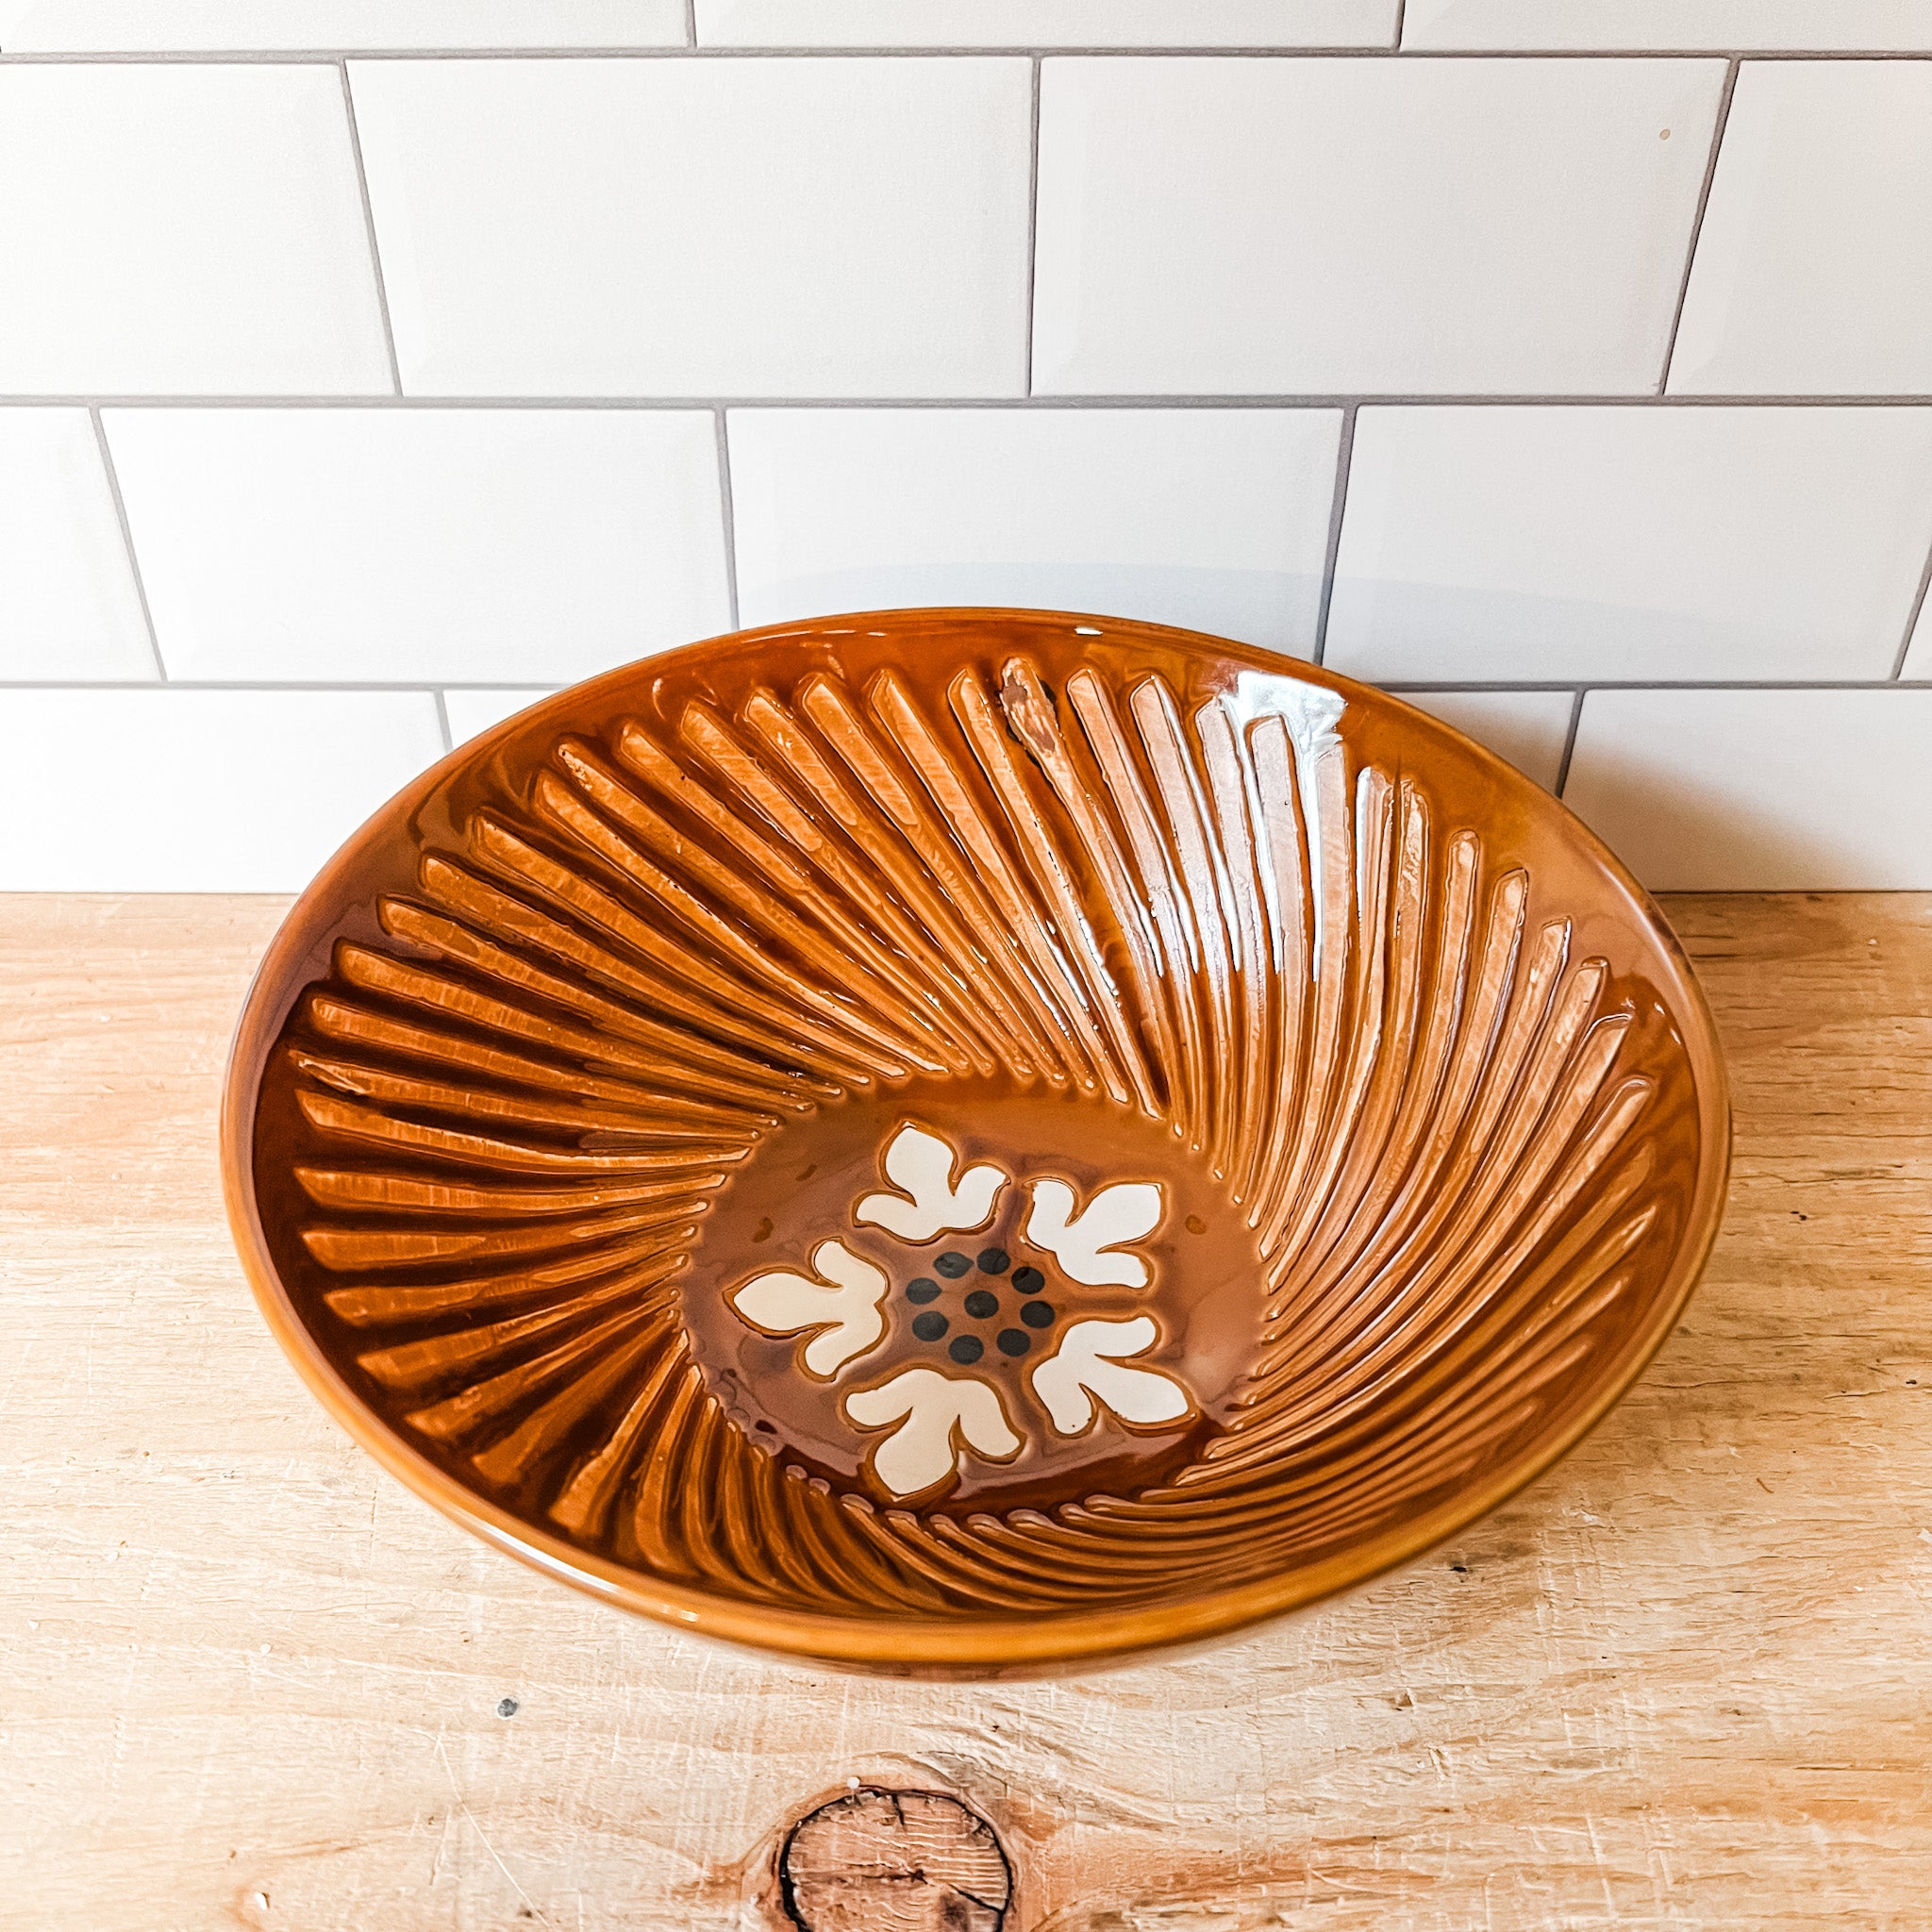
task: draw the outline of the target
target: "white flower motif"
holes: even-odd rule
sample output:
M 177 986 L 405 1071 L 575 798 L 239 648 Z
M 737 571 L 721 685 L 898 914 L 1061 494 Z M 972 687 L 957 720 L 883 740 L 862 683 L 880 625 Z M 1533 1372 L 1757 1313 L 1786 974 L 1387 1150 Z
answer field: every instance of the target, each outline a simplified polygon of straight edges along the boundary
M 978 1378 L 953 1378 L 924 1367 L 904 1371 L 879 1387 L 848 1394 L 842 1406 L 849 1420 L 867 1429 L 901 1424 L 873 1449 L 870 1465 L 878 1482 L 897 1500 L 922 1492 L 951 1478 L 968 1448 L 990 1460 L 1005 1461 L 1019 1454 L 1024 1441 L 1011 1426 L 997 1390 Z
M 782 1336 L 819 1329 L 801 1352 L 802 1365 L 810 1375 L 828 1380 L 845 1364 L 875 1346 L 885 1333 L 885 1320 L 880 1310 L 891 1287 L 886 1273 L 853 1253 L 839 1240 L 828 1240 L 814 1249 L 811 1265 L 823 1281 L 815 1281 L 794 1271 L 777 1270 L 756 1276 L 731 1292 L 729 1300 L 741 1318 L 766 1335 Z
M 1032 1372 L 1032 1388 L 1061 1435 L 1082 1434 L 1094 1421 L 1096 1400 L 1130 1427 L 1157 1427 L 1184 1419 L 1194 1406 L 1180 1383 L 1157 1370 L 1124 1366 L 1121 1358 L 1143 1353 L 1158 1341 L 1158 1331 L 1152 1318 L 1142 1315 L 1124 1321 L 1091 1319 L 1073 1324 L 1065 1331 L 1056 1354 Z
M 1146 1289 L 1152 1273 L 1142 1257 L 1110 1252 L 1153 1231 L 1163 1212 L 1160 1188 L 1147 1183 L 1116 1184 L 1098 1190 L 1084 1210 L 1074 1215 L 1076 1198 L 1072 1188 L 1058 1179 L 1041 1179 L 1034 1184 L 1031 1212 L 1024 1233 L 1027 1242 L 1054 1255 L 1061 1270 L 1073 1279 L 1087 1285 Z
M 1098 1185 L 1082 1207 L 1074 1183 L 991 1162 L 973 1165 L 941 1135 L 903 1120 L 886 1142 L 879 1164 L 891 1190 L 862 1194 L 851 1216 L 912 1245 L 991 1227 L 1008 1181 L 1021 1191 L 1023 1227 L 1013 1218 L 977 1257 L 978 1281 L 969 1287 L 974 1257 L 948 1251 L 907 1267 L 904 1349 L 872 1371 L 873 1386 L 828 1392 L 841 1419 L 857 1431 L 878 1432 L 866 1456 L 873 1481 L 896 1502 L 932 1497 L 957 1477 L 969 1457 L 1008 1463 L 1049 1430 L 1065 1439 L 1090 1435 L 1105 1411 L 1129 1430 L 1162 1429 L 1196 1414 L 1194 1397 L 1176 1375 L 1126 1361 L 1156 1348 L 1164 1331 L 1151 1315 L 1067 1320 L 1052 1355 L 1026 1370 L 1022 1361 L 1055 1339 L 1043 1332 L 1073 1311 L 1063 1289 L 1074 1284 L 1141 1293 L 1154 1283 L 1153 1263 L 1131 1247 L 1158 1227 L 1168 1204 L 1163 1185 L 1140 1181 Z M 747 1325 L 770 1337 L 806 1335 L 792 1360 L 801 1373 L 826 1384 L 888 1336 L 887 1299 L 903 1262 L 867 1259 L 836 1238 L 812 1249 L 813 1277 L 791 1268 L 763 1272 L 726 1292 L 727 1304 Z M 1053 1258 L 1064 1282 L 1048 1301 L 1044 1274 L 1006 1252 L 1023 1243 Z M 918 1346 L 938 1347 L 968 1374 L 907 1364 L 898 1357 Z M 935 1307 L 944 1292 L 939 1281 L 915 1274 L 922 1266 L 958 1285 L 958 1302 Z M 1022 1325 L 995 1328 L 1008 1314 Z M 1028 1383 L 1037 1407 L 1023 1400 Z
M 885 1149 L 883 1171 L 900 1192 L 876 1192 L 863 1197 L 854 1211 L 858 1223 L 877 1224 L 903 1241 L 923 1243 L 946 1231 L 968 1231 L 987 1225 L 1008 1176 L 995 1165 L 984 1164 L 968 1168 L 955 1186 L 952 1178 L 957 1158 L 945 1140 L 909 1124 L 903 1125 Z

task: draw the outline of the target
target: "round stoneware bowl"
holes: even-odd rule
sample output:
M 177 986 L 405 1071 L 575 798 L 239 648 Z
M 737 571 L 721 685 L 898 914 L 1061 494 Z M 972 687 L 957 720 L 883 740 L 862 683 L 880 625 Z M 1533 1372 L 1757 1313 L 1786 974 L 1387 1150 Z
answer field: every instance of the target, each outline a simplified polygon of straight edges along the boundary
M 958 609 L 875 613 L 749 632 L 650 658 L 545 700 L 446 758 L 358 831 L 303 896 L 271 947 L 242 1014 L 225 1096 L 225 1167 L 233 1230 L 271 1325 L 318 1395 L 389 1469 L 453 1518 L 558 1578 L 682 1628 L 829 1664 L 959 1676 L 1080 1668 L 1220 1635 L 1356 1585 L 1465 1526 L 1571 1448 L 1625 1390 L 1678 1317 L 1718 1225 L 1729 1146 L 1724 1078 L 1708 1015 L 1681 954 L 1641 888 L 1560 804 L 1465 738 L 1388 695 L 1262 650 L 1158 626 L 1051 613 Z

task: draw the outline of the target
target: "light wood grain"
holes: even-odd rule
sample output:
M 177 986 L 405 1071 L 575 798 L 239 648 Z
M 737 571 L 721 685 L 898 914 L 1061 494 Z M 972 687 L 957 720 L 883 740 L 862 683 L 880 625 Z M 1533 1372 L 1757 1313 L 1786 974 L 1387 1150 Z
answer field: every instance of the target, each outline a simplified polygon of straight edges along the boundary
M 1932 1909 L 1932 898 L 1679 897 L 1668 907 L 1709 989 L 1732 1058 L 1740 1136 L 1727 1229 L 1687 1322 L 1631 1396 L 1573 1458 L 1461 1541 L 1347 1601 L 1195 1659 L 1058 1685 L 941 1688 L 821 1676 L 707 1649 L 601 1610 L 467 1539 L 375 1471 L 306 1396 L 255 1314 L 220 1218 L 212 1120 L 228 1025 L 282 901 L 0 898 L 0 1452 L 9 1535 L 0 1579 L 0 1924 L 128 1932 L 242 1925 L 318 1932 L 508 1927 L 719 1929 L 770 1924 L 772 1858 L 792 1821 L 854 1780 L 957 1791 L 997 1824 L 1016 1870 L 1010 1926 L 1067 1932 L 1244 1932 L 1275 1925 L 1401 1932 L 1850 1926 L 1923 1932 Z

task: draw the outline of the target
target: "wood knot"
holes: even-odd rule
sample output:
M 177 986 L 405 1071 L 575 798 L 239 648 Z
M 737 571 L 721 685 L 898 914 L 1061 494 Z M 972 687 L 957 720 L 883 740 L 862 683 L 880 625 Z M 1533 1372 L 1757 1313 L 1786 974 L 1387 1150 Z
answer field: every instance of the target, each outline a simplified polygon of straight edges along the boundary
M 1002 1932 L 1011 1895 L 1011 1869 L 991 1825 L 949 1794 L 865 1787 L 829 1802 L 801 1819 L 785 1840 L 777 1860 L 781 1900 L 790 1921 L 805 1932 Z

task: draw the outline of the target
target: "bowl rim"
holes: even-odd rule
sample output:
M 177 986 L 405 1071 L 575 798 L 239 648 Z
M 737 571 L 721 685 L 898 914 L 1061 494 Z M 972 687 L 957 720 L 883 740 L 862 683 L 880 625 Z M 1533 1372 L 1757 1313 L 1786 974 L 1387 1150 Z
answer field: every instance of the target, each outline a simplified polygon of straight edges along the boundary
M 1457 1533 L 1525 1488 L 1568 1455 L 1628 1391 L 1674 1329 L 1707 1263 L 1723 1217 L 1732 1148 L 1728 1078 L 1713 1016 L 1687 955 L 1651 895 L 1574 810 L 1463 732 L 1397 695 L 1307 660 L 1206 633 L 1115 615 L 991 606 L 937 606 L 831 614 L 724 633 L 642 658 L 550 693 L 453 749 L 379 807 L 327 859 L 284 917 L 251 979 L 233 1035 L 222 1083 L 220 1154 L 225 1206 L 237 1250 L 264 1320 L 313 1394 L 352 1438 L 395 1478 L 457 1524 L 528 1565 L 605 1603 L 681 1630 L 808 1663 L 888 1673 L 975 1675 L 1124 1667 L 1159 1651 L 1208 1642 L 1363 1585 Z M 1698 1167 L 1681 1240 L 1644 1322 L 1624 1340 L 1586 1401 L 1561 1429 L 1418 1516 L 1307 1565 L 1179 1601 L 1040 1616 L 925 1618 L 901 1613 L 850 1616 L 758 1604 L 651 1577 L 535 1526 L 459 1482 L 395 1432 L 348 1386 L 295 1310 L 268 1251 L 254 1196 L 253 1131 L 261 1070 L 304 980 L 300 965 L 326 937 L 325 921 L 363 854 L 461 766 L 480 758 L 544 705 L 581 704 L 691 655 L 885 625 L 905 629 L 936 622 L 1023 627 L 1110 627 L 1320 684 L 1357 703 L 1397 706 L 1457 741 L 1507 789 L 1535 792 L 1539 809 L 1555 809 L 1657 943 L 1690 1073 L 1699 1126 Z

